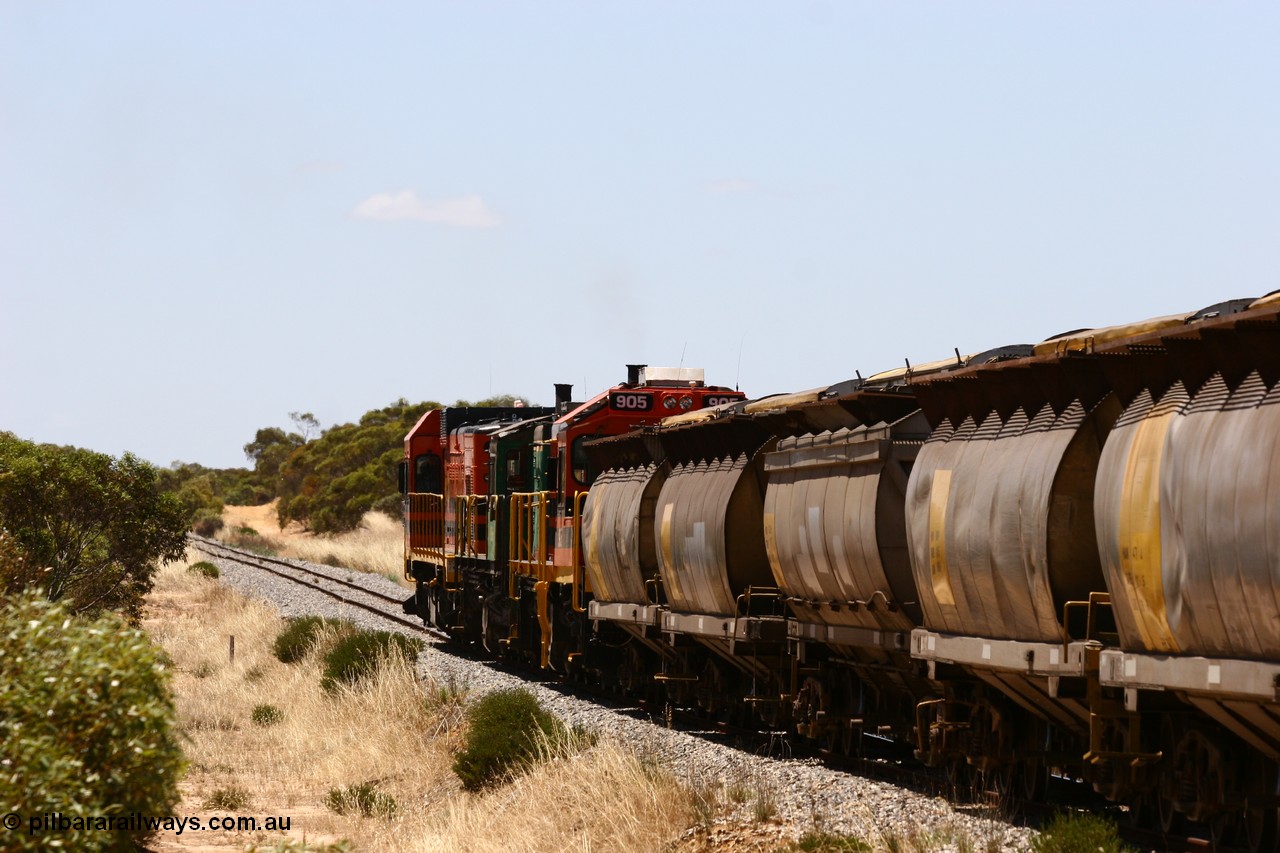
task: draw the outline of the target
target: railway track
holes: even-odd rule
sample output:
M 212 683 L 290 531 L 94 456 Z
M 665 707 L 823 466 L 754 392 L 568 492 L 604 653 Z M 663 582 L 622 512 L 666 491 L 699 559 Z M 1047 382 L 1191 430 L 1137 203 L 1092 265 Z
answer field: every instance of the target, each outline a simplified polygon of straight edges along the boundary
M 332 598 L 344 604 L 373 614 L 383 619 L 440 640 L 448 640 L 447 635 L 426 627 L 420 620 L 408 618 L 397 612 L 401 607 L 402 599 L 372 590 L 335 575 L 298 565 L 293 562 L 232 547 L 216 541 L 189 534 L 189 540 L 194 547 L 207 554 L 266 572 Z M 334 589 L 326 584 L 342 587 L 380 603 L 374 604 Z
M 993 792 L 973 789 L 961 790 L 934 771 L 886 755 L 856 757 L 835 755 L 823 750 L 805 751 L 802 746 L 774 732 L 755 731 L 714 721 L 682 709 L 663 708 L 644 700 L 622 701 L 618 696 L 591 689 L 589 685 L 566 681 L 550 683 L 541 678 L 542 685 L 566 696 L 594 703 L 604 710 L 638 719 L 665 720 L 666 726 L 743 751 L 773 758 L 785 757 L 798 760 L 821 758 L 824 763 L 845 772 L 892 783 L 931 796 L 945 796 L 967 809 L 1004 810 L 1008 820 L 1035 824 L 1054 810 L 1038 804 L 1021 804 L 1014 815 L 995 801 Z M 296 562 L 238 548 L 190 534 L 189 543 L 202 553 L 280 578 L 307 589 L 452 647 L 457 655 L 521 677 L 529 674 L 488 659 L 483 660 L 457 646 L 448 635 L 401 614 L 402 599 L 352 582 L 336 569 L 332 573 Z M 1166 836 L 1121 825 L 1121 836 L 1145 850 L 1200 851 L 1214 849 L 1211 843 L 1201 838 Z M 1090 811 L 1105 805 L 1081 785 L 1062 779 L 1053 779 L 1056 790 L 1053 799 L 1058 806 Z

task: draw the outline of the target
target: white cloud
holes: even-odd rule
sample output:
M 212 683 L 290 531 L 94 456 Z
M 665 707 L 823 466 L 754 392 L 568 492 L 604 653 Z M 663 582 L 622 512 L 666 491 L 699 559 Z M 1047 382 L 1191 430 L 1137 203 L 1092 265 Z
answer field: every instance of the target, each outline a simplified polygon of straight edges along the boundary
M 741 178 L 728 178 L 709 182 L 704 185 L 705 190 L 712 193 L 743 193 L 755 191 L 758 187 L 754 182 Z
M 419 198 L 413 190 L 406 189 L 396 193 L 386 192 L 373 195 L 358 204 L 353 212 L 357 218 L 383 221 L 414 220 L 464 228 L 483 228 L 494 227 L 502 222 L 501 218 L 487 206 L 478 194 L 438 200 L 424 200 Z

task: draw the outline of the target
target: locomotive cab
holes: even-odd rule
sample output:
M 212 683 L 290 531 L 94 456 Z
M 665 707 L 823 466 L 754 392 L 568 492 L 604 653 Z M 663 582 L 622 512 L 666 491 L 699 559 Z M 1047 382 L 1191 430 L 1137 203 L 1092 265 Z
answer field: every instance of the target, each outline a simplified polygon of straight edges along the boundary
M 528 599 L 531 609 L 529 635 L 538 636 L 537 648 L 527 643 L 522 646 L 525 653 L 539 660 L 542 666 L 563 670 L 585 647 L 585 612 L 592 589 L 586 574 L 582 550 L 583 505 L 598 473 L 586 448 L 595 439 L 622 434 L 652 424 L 673 413 L 709 407 L 746 398 L 743 393 L 720 386 L 707 386 L 701 368 L 651 368 L 645 365 L 628 365 L 628 381 L 604 391 L 582 404 L 558 404 L 558 418 L 536 429 L 532 444 L 534 490 L 511 495 L 513 533 L 510 567 L 513 598 Z

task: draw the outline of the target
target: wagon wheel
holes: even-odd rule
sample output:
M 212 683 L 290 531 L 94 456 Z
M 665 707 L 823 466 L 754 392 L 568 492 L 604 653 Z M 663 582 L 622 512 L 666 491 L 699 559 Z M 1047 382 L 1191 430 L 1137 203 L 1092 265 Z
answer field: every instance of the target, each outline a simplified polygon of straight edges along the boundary
M 976 776 L 974 769 L 964 758 L 956 758 L 947 762 L 946 768 L 947 784 L 952 794 L 952 798 L 958 802 L 966 802 L 974 800 Z
M 1164 834 L 1181 834 L 1186 822 L 1182 814 L 1175 809 L 1173 792 L 1166 792 L 1163 788 L 1155 794 L 1158 827 Z
M 1046 762 L 1040 758 L 1031 758 L 1023 762 L 1020 769 L 1018 794 L 1024 802 L 1043 802 L 1046 797 L 1050 774 L 1050 770 Z
M 1220 812 L 1210 817 L 1206 822 L 1209 832 L 1212 849 L 1216 851 L 1223 851 L 1236 848 L 1235 842 L 1238 826 L 1237 813 L 1231 812 Z
M 861 726 L 854 726 L 851 721 L 845 721 L 840 730 L 840 750 L 843 755 L 851 757 L 861 757 L 863 753 L 863 742 Z
M 840 739 L 840 733 L 837 728 L 828 726 L 823 732 L 817 741 L 820 750 L 829 755 L 834 755 L 838 754 Z
M 1182 814 L 1176 810 L 1175 803 L 1178 792 L 1178 787 L 1171 768 L 1166 768 L 1160 777 L 1157 788 L 1153 795 L 1156 802 L 1156 816 L 1159 829 L 1166 834 L 1180 834 L 1185 827 L 1186 821 Z M 1167 755 L 1173 756 L 1175 748 L 1179 744 L 1181 731 L 1170 716 L 1166 715 L 1162 720 L 1160 742 L 1162 750 L 1166 750 Z
M 1273 807 L 1245 808 L 1240 821 L 1240 840 L 1244 848 L 1251 853 L 1273 853 L 1277 848 L 1277 810 Z
M 1136 829 L 1148 829 L 1155 821 L 1156 805 L 1155 801 L 1157 796 L 1150 791 L 1146 791 L 1135 794 L 1127 804 L 1127 812 L 1124 822 L 1126 826 Z

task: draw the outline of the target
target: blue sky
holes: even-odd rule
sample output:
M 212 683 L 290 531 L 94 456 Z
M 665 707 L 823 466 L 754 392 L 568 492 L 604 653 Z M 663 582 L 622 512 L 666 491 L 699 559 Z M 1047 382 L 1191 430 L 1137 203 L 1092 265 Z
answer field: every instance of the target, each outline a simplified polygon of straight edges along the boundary
M 313 411 L 326 427 L 395 401 L 517 394 L 547 403 L 553 382 L 573 382 L 578 399 L 623 379 L 625 362 L 706 367 L 708 379 L 756 395 L 812 387 L 913 362 L 1197 307 L 1280 288 L 1280 6 L 1260 3 L 232 3 L 70 3 L 5 0 L 0 18 L 0 427 L 30 439 L 216 466 L 243 465 L 242 447 L 262 425 L 288 425 L 289 411 Z

